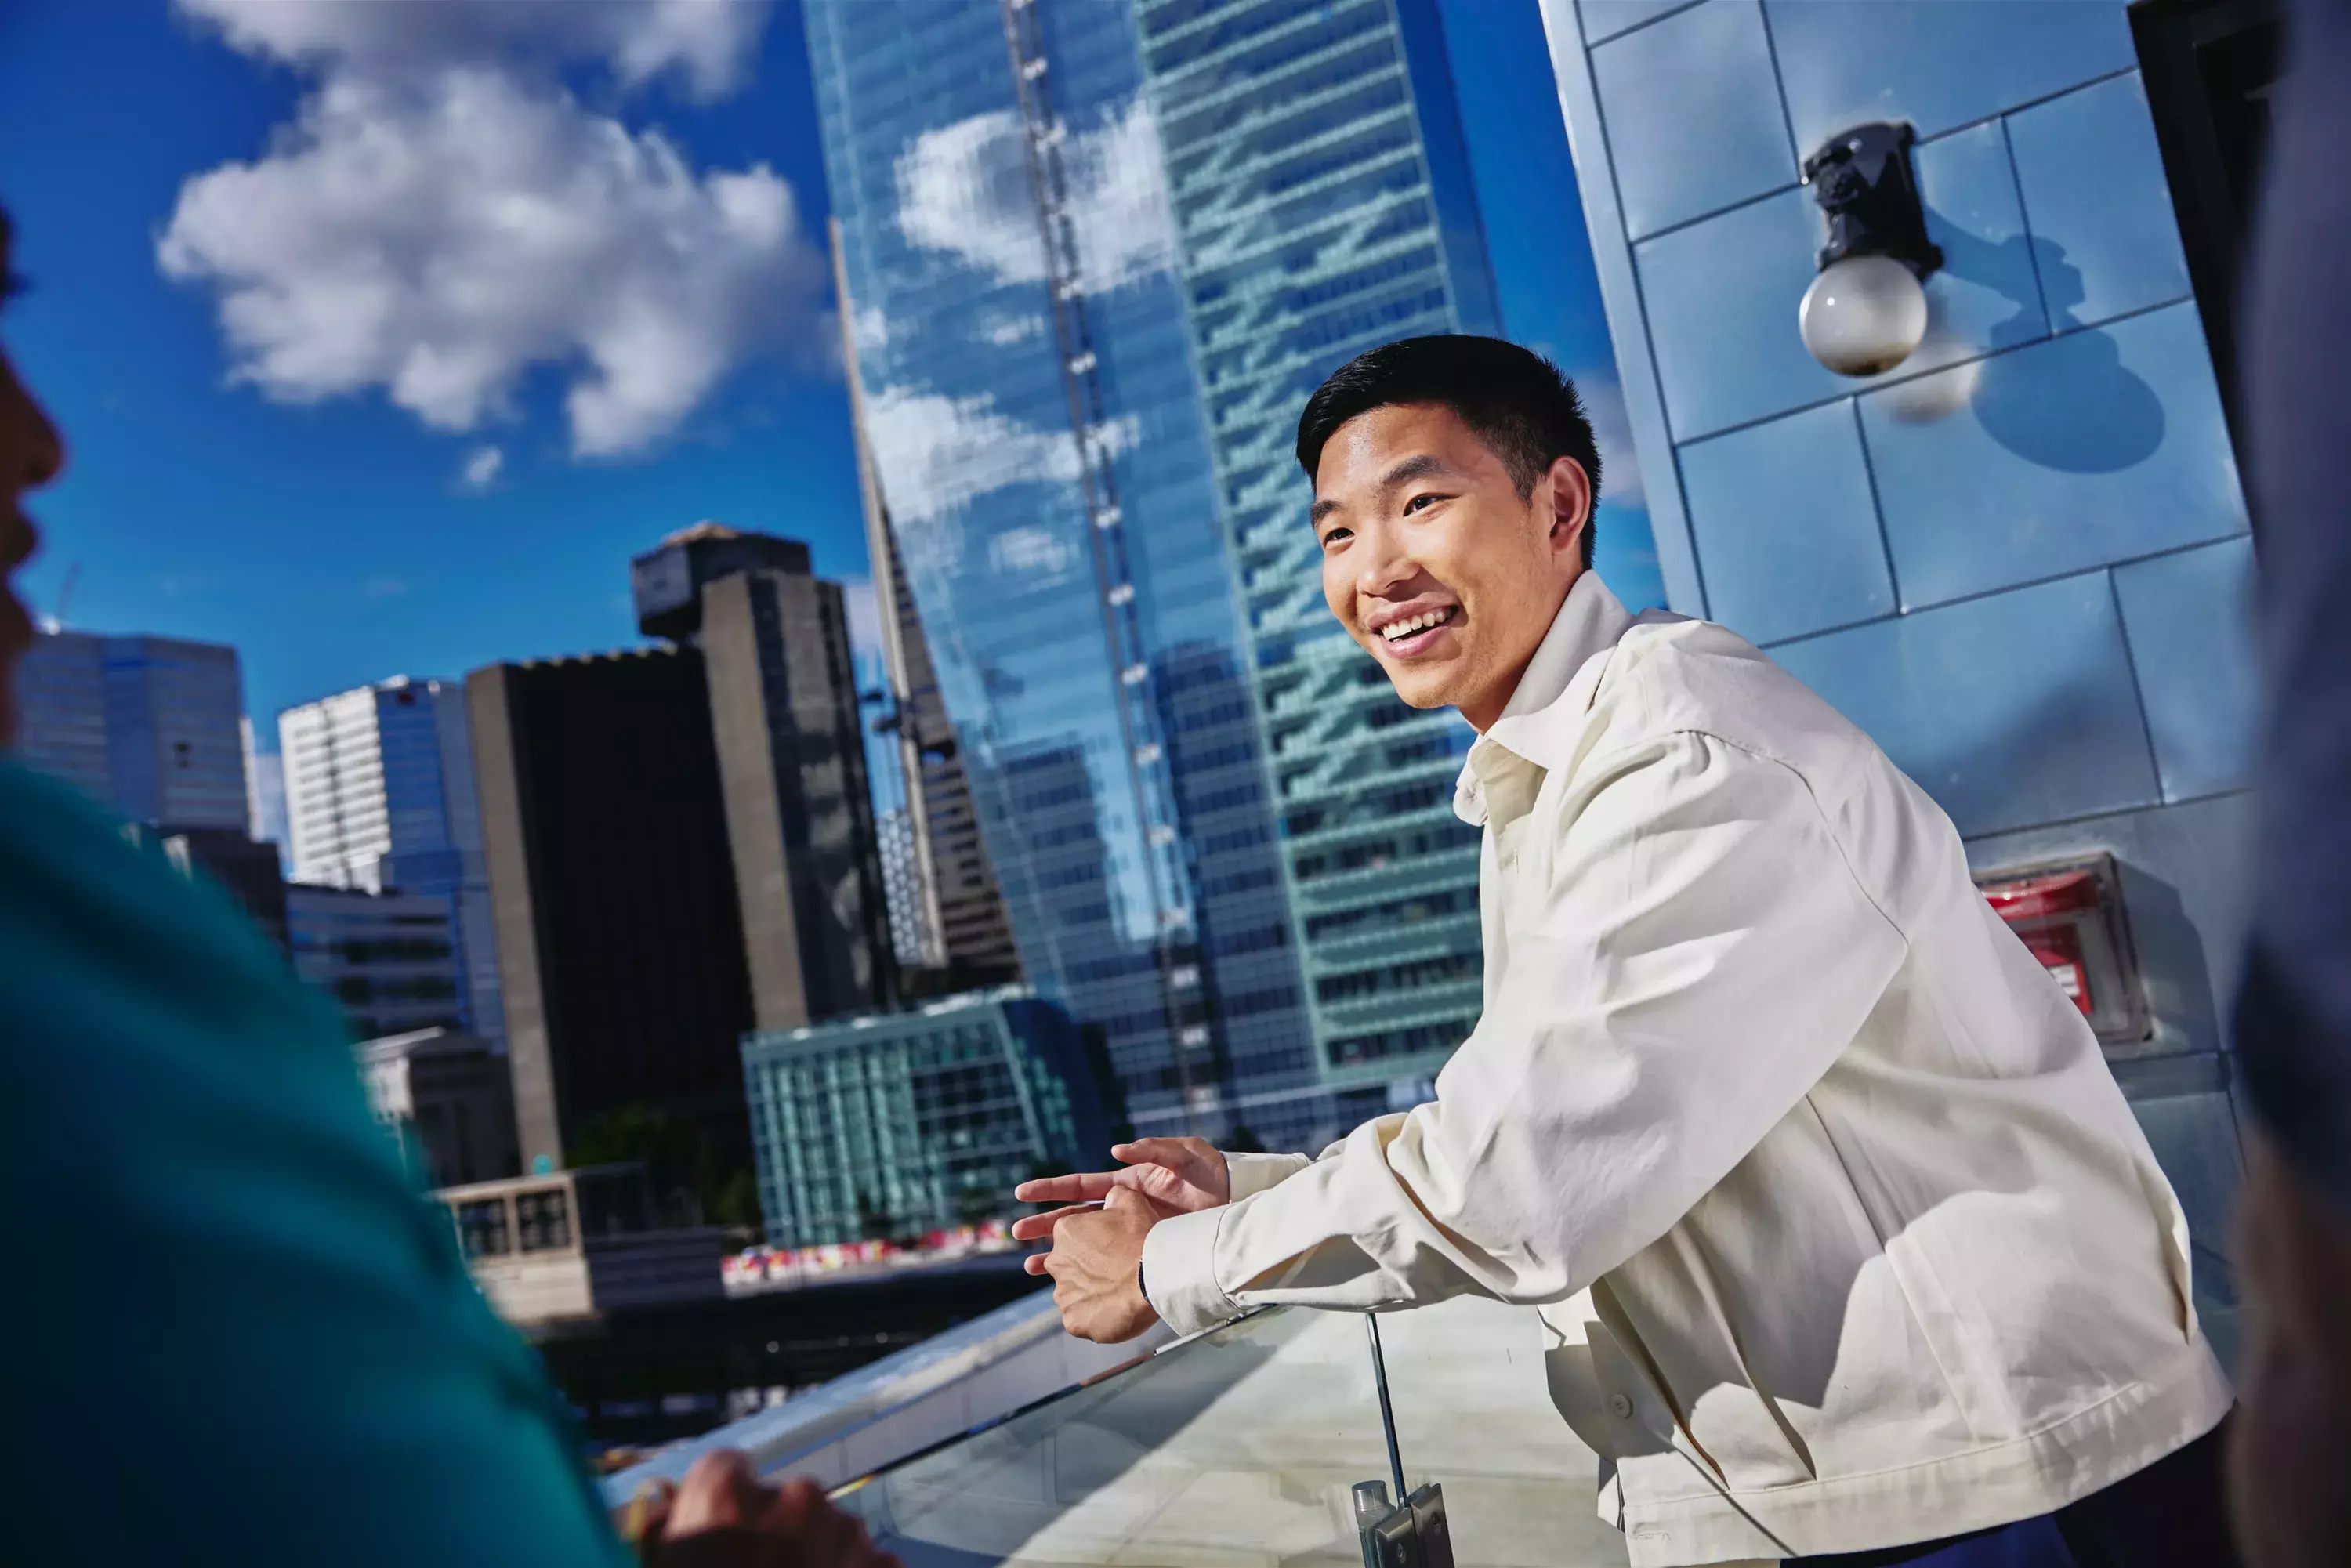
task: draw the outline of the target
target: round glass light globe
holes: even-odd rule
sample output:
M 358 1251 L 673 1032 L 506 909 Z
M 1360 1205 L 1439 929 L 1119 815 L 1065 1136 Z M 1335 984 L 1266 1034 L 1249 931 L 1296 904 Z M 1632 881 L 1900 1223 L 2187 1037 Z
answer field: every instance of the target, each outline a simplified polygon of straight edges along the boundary
M 1799 329 L 1806 348 L 1822 365 L 1842 375 L 1866 376 L 1892 369 L 1917 349 L 1924 337 L 1928 319 L 1927 301 L 1919 282 L 1906 265 L 1885 256 L 1844 257 L 1821 271 L 1805 292 L 1799 308 Z

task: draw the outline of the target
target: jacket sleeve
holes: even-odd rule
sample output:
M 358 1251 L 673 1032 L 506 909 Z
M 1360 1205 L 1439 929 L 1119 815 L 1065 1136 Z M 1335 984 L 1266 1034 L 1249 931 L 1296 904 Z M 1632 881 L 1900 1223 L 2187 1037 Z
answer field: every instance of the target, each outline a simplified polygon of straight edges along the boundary
M 1508 973 L 1478 1027 L 1439 1075 L 1434 1102 L 1365 1124 L 1308 1168 L 1224 1207 L 1171 1218 L 1152 1228 L 1144 1266 L 1154 1308 L 1181 1334 L 1265 1303 L 1379 1310 L 1473 1291 L 1526 1304 L 1562 1301 L 1663 1235 L 1800 1101 L 1858 1030 L 1903 958 L 1904 939 L 1858 883 L 1808 786 L 1792 769 L 1708 736 L 1677 732 L 1585 765 L 1559 813 L 1521 821 L 1517 833 L 1551 832 L 1549 845 L 1512 846 L 1535 879 L 1510 914 Z

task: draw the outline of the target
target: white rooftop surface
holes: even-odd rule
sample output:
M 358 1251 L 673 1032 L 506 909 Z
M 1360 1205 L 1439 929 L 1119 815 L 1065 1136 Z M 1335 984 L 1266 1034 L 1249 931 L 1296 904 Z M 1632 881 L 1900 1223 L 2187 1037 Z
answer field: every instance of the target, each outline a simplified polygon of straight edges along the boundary
M 879 1475 L 841 1497 L 911 1568 L 977 1568 L 977 1564 L 1127 1564 L 1187 1568 L 1362 1562 L 1349 1506 L 1353 1483 L 1389 1475 L 1362 1316 L 1291 1311 L 1260 1314 Z M 1442 1482 L 1456 1559 L 1462 1568 L 1583 1568 L 1626 1562 L 1622 1537 L 1594 1515 L 1595 1459 L 1551 1406 L 1533 1313 L 1478 1298 L 1380 1318 L 1407 1486 Z

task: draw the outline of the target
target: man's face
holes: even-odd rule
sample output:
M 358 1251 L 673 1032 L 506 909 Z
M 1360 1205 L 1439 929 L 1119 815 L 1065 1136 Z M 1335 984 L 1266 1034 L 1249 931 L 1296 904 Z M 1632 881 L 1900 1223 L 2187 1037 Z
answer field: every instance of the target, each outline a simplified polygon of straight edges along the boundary
M 1582 568 L 1581 538 L 1589 508 L 1589 482 L 1579 464 L 1562 456 L 1522 497 L 1503 462 L 1447 406 L 1406 404 L 1380 407 L 1345 423 L 1326 444 L 1317 468 L 1313 523 L 1322 546 L 1325 601 L 1356 641 L 1378 658 L 1403 700 L 1416 707 L 1456 706 L 1481 731 L 1498 718 Z
M 14 592 L 13 573 L 33 554 L 39 538 L 22 506 L 23 495 L 49 482 L 63 465 L 62 445 L 55 427 L 19 380 L 5 350 L 0 350 L 0 746 L 15 740 L 18 717 L 15 686 L 17 665 L 33 641 L 33 624 L 28 612 Z M 5 216 L 0 216 L 0 278 L 10 277 L 10 236 Z

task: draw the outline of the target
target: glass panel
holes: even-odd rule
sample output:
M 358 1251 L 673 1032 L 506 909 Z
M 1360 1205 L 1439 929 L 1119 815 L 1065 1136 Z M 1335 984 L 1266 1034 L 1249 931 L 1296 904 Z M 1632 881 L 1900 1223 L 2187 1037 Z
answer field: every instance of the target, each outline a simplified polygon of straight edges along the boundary
M 1354 1483 L 1389 1477 L 1362 1316 L 1337 1312 L 1275 1312 L 1257 1314 L 848 1487 L 838 1497 L 907 1565 L 1357 1563 L 1363 1561 L 1349 1497 Z M 1406 1486 L 1442 1483 L 1457 1563 L 1555 1568 L 1624 1563 L 1624 1539 L 1594 1515 L 1594 1460 L 1548 1405 L 1538 1325 L 1531 1312 L 1469 1299 L 1381 1317 Z

